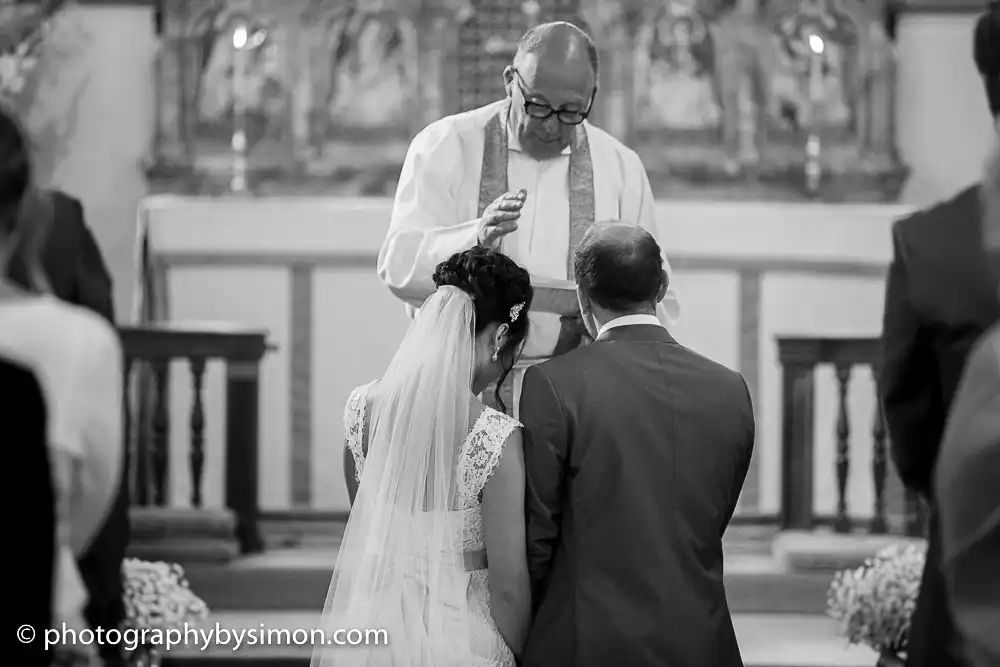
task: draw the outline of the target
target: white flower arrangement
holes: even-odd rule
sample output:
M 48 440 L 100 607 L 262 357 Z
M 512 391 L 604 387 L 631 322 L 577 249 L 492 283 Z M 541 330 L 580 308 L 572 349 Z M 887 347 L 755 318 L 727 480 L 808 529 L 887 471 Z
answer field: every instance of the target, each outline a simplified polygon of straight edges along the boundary
M 853 644 L 865 645 L 882 654 L 897 655 L 905 652 L 911 617 L 915 606 L 925 561 L 925 548 L 920 545 L 908 543 L 888 547 L 880 551 L 857 569 L 838 572 L 831 583 L 827 600 L 827 614 L 839 623 L 839 634 Z
M 136 559 L 126 559 L 123 564 L 124 586 L 124 600 L 126 611 L 126 627 L 142 630 L 163 630 L 178 628 L 184 624 L 204 619 L 209 611 L 205 602 L 191 591 L 181 566 L 173 563 L 144 561 Z

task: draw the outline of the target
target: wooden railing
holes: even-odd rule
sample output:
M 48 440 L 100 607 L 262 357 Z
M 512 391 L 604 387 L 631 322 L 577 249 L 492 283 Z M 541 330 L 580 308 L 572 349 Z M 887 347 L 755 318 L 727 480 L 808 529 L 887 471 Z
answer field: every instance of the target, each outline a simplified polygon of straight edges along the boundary
M 259 439 L 259 365 L 268 348 L 265 332 L 220 325 L 189 325 L 157 324 L 140 327 L 119 327 L 124 351 L 124 386 L 126 399 L 124 409 L 124 432 L 127 438 L 126 465 L 132 480 L 130 492 L 132 505 L 165 507 L 168 503 L 169 394 L 168 381 L 170 362 L 188 360 L 193 394 L 190 410 L 190 450 L 191 506 L 199 508 L 203 505 L 205 411 L 203 401 L 203 383 L 207 360 L 226 361 L 226 414 L 224 503 L 236 517 L 236 537 L 243 553 L 260 552 L 263 546 L 259 530 L 258 475 Z M 133 405 L 132 381 L 140 381 L 139 401 Z
M 881 350 L 878 338 L 778 338 L 779 358 L 782 368 L 783 388 L 781 529 L 808 530 L 823 524 L 831 524 L 835 531 L 842 533 L 852 532 L 859 524 L 849 513 L 847 497 L 848 481 L 852 465 L 850 446 L 851 420 L 848 405 L 850 382 L 856 368 L 866 368 L 872 374 L 878 397 Z M 836 510 L 834 517 L 820 516 L 815 512 L 813 486 L 815 444 L 814 439 L 815 370 L 821 365 L 832 365 L 836 375 L 838 400 L 835 433 L 835 452 Z M 887 534 L 894 526 L 890 525 L 886 494 L 889 472 L 887 432 L 880 400 L 876 398 L 874 422 L 871 427 L 872 447 L 871 469 L 874 498 L 871 519 L 866 521 L 868 533 Z M 914 536 L 922 534 L 925 520 L 922 504 L 913 492 L 904 492 L 902 532 Z

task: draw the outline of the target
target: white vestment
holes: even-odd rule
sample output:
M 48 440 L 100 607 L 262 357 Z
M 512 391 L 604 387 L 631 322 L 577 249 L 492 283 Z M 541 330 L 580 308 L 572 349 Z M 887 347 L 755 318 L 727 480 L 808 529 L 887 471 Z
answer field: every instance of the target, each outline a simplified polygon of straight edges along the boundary
M 479 228 L 479 195 L 486 123 L 497 113 L 500 102 L 432 122 L 412 140 L 403 165 L 395 197 L 389 231 L 380 253 L 377 269 L 382 280 L 413 312 L 435 289 L 432 278 L 436 265 L 451 255 L 476 245 Z M 536 277 L 567 280 L 569 244 L 569 176 L 570 147 L 554 159 L 536 160 L 522 151 L 515 133 L 508 128 L 508 191 L 524 189 L 528 194 L 515 232 L 504 238 L 500 249 Z M 641 225 L 659 241 L 652 193 L 646 172 L 637 154 L 604 131 L 585 122 L 592 160 L 596 221 L 617 220 Z M 524 350 L 525 360 L 538 360 L 552 355 L 560 333 L 559 315 L 532 312 L 529 338 Z M 664 325 L 671 328 L 679 314 L 677 299 L 671 289 L 657 311 Z M 668 276 L 671 269 L 664 256 Z

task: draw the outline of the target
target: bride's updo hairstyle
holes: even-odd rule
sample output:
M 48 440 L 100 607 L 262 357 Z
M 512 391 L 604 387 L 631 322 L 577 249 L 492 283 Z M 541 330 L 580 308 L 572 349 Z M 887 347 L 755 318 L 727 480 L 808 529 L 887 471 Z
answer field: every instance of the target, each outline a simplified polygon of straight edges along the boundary
M 437 287 L 454 286 L 466 292 L 472 297 L 475 308 L 475 333 L 479 334 L 490 324 L 508 324 L 508 332 L 505 344 L 498 352 L 498 361 L 502 364 L 503 371 L 496 384 L 494 396 L 503 411 L 507 410 L 499 395 L 499 389 L 513 367 L 520 349 L 528 334 L 528 316 L 533 296 L 533 290 L 528 272 L 502 253 L 480 246 L 458 253 L 438 265 L 433 275 L 433 281 Z M 520 309 L 513 321 L 511 316 L 512 310 L 520 304 Z

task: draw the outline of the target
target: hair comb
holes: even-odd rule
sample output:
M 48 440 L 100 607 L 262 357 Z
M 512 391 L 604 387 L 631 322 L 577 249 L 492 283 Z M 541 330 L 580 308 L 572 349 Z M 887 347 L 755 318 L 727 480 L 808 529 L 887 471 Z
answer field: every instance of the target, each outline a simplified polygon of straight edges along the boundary
M 509 315 L 511 323 L 516 322 L 520 315 L 523 309 L 525 304 L 522 302 L 511 307 Z

